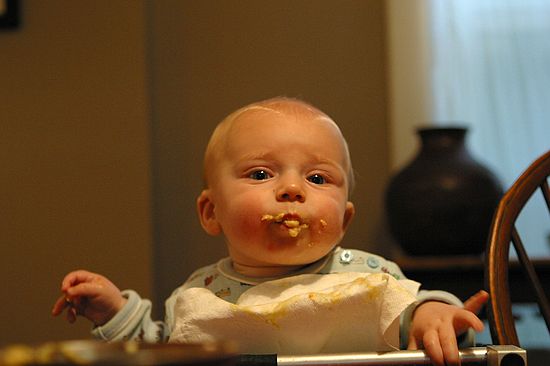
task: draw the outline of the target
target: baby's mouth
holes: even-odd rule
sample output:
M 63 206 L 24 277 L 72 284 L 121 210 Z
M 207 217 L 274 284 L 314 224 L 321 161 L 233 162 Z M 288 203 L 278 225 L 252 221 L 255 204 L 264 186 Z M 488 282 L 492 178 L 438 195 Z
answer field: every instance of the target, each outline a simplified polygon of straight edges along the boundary
M 296 237 L 300 234 L 301 230 L 310 227 L 307 223 L 302 222 L 300 217 L 295 214 L 285 213 L 283 212 L 276 215 L 266 214 L 262 215 L 261 220 L 263 222 L 268 222 L 279 223 L 283 225 L 288 229 L 288 233 L 290 237 Z

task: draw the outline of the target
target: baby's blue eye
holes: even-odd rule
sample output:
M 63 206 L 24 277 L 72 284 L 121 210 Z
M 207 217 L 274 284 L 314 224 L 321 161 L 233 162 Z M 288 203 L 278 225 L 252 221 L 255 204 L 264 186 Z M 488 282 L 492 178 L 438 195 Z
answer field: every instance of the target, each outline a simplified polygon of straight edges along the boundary
M 308 177 L 307 180 L 315 184 L 323 184 L 326 182 L 324 177 L 318 174 L 315 174 Z
M 258 170 L 251 173 L 250 172 L 249 178 L 256 180 L 263 180 L 271 178 L 271 175 L 267 172 L 264 170 Z

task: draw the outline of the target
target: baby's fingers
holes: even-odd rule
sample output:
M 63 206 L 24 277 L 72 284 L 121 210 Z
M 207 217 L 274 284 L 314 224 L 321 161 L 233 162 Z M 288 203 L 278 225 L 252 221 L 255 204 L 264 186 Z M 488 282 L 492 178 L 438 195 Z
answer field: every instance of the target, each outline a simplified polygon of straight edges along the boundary
M 69 305 L 66 299 L 65 295 L 61 295 L 55 302 L 51 312 L 53 316 L 56 316 L 62 313 L 65 308 Z
M 464 305 L 464 309 L 469 311 L 475 314 L 478 314 L 488 300 L 489 296 L 487 292 L 483 290 L 482 290 L 472 296 L 467 300 L 465 301 Z
M 68 300 L 74 303 L 82 299 L 89 298 L 93 298 L 102 294 L 104 287 L 97 283 L 93 282 L 84 282 L 72 287 L 68 288 L 65 293 Z
M 69 322 L 69 323 L 73 323 L 76 321 L 77 317 L 77 313 L 76 309 L 72 306 L 69 306 L 68 311 L 67 309 L 66 317 Z
M 455 333 L 453 328 L 449 326 L 444 328 L 440 329 L 439 338 L 445 362 L 444 363 L 445 365 L 450 366 L 460 365 L 460 360 L 458 346 Z
M 483 331 L 484 327 L 483 323 L 474 313 L 467 311 L 462 311 L 454 317 L 453 322 L 453 326 L 457 335 L 461 334 L 471 327 L 477 332 Z
M 422 343 L 427 355 L 429 356 L 433 364 L 439 366 L 445 366 L 445 361 L 442 348 L 439 337 L 439 335 L 436 330 L 432 330 L 426 332 L 423 337 Z
M 410 336 L 409 338 L 408 347 L 407 345 L 407 350 L 418 350 L 419 348 L 416 338 L 414 336 Z
M 71 302 L 69 302 L 65 296 L 60 296 L 54 305 L 52 309 L 52 314 L 53 316 L 57 316 L 61 314 L 66 307 L 67 310 L 66 315 L 66 319 L 71 323 L 75 323 L 77 315 L 77 310 L 73 305 Z
M 66 275 L 62 281 L 61 287 L 61 291 L 64 292 L 70 288 L 81 283 L 88 282 L 93 282 L 95 274 L 84 270 L 78 270 L 70 273 Z

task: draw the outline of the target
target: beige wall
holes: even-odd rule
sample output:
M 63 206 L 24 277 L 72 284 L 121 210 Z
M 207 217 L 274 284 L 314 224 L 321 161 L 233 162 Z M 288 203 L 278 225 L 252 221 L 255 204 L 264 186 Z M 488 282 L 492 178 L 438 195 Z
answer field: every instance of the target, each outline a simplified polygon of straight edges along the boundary
M 0 32 L 0 193 L 0 307 L 1 321 L 0 344 L 8 342 L 87 337 L 91 325 L 81 320 L 73 328 L 63 321 L 50 317 L 50 308 L 58 294 L 60 281 L 67 271 L 81 267 L 99 271 L 111 277 L 122 287 L 135 287 L 148 296 L 151 291 L 151 273 L 150 126 L 145 57 L 145 13 L 143 1 L 114 1 L 22 0 L 23 26 L 15 32 Z
M 358 212 L 344 245 L 387 253 L 387 240 L 383 237 L 382 193 L 389 174 L 385 57 L 384 9 L 382 0 L 177 1 L 103 0 L 99 1 L 27 0 L 22 2 L 23 27 L 16 32 L 0 32 L 0 161 L 3 169 L 0 234 L 1 313 L 4 317 L 0 343 L 88 337 L 89 324 L 80 320 L 75 328 L 49 316 L 50 305 L 58 294 L 59 281 L 65 272 L 78 266 L 97 270 L 113 278 L 122 287 L 133 287 L 146 296 L 156 295 L 156 313 L 162 313 L 160 302 L 194 269 L 226 254 L 221 240 L 204 235 L 195 216 L 194 200 L 201 188 L 201 154 L 214 125 L 230 111 L 246 103 L 275 95 L 298 96 L 315 104 L 338 121 L 349 142 L 357 176 L 357 187 L 353 196 Z

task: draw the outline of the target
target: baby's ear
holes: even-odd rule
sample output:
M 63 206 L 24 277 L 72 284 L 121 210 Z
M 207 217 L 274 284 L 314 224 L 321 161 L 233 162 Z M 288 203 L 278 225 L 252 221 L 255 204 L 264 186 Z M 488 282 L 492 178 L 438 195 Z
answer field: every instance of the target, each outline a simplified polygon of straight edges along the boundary
M 355 214 L 355 210 L 354 206 L 352 202 L 348 201 L 346 204 L 346 207 L 344 215 L 343 226 L 343 230 L 346 231 Z
M 208 189 L 204 189 L 201 193 L 197 199 L 197 212 L 202 226 L 205 231 L 209 234 L 214 236 L 218 235 L 222 232 L 221 227 L 215 216 L 214 210 L 215 206 L 211 196 L 211 191 Z

